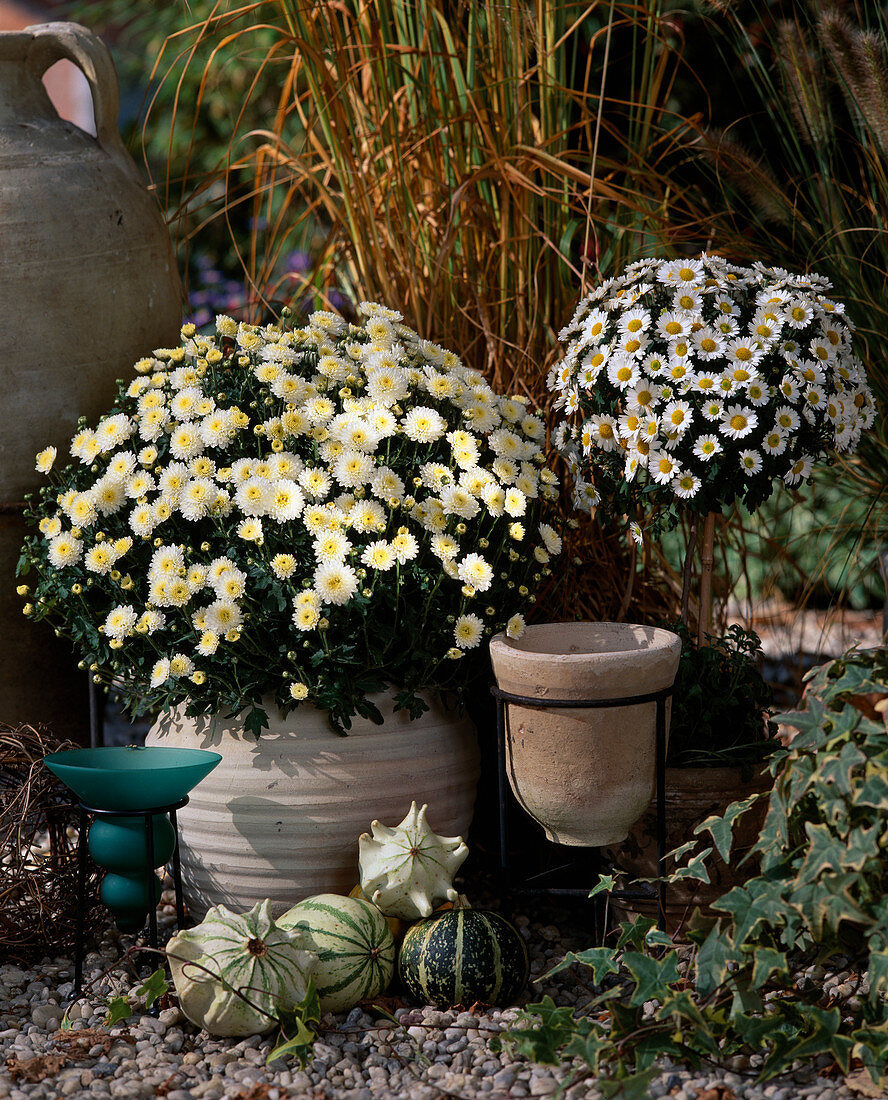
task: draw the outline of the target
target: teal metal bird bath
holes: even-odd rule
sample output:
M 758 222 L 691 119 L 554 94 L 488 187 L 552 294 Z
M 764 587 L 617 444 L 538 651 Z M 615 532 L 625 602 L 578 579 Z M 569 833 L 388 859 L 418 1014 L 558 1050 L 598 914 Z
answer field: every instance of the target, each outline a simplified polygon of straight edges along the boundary
M 154 870 L 172 860 L 178 924 L 181 929 L 184 917 L 175 812 L 188 802 L 188 793 L 222 760 L 220 754 L 198 749 L 133 746 L 67 750 L 47 755 L 43 762 L 80 799 L 79 865 L 75 954 L 75 993 L 79 993 L 82 983 L 83 924 L 87 850 L 97 865 L 105 870 L 99 893 L 121 932 L 139 932 L 148 917 L 150 946 L 157 948 L 156 906 L 161 894 L 161 884 Z

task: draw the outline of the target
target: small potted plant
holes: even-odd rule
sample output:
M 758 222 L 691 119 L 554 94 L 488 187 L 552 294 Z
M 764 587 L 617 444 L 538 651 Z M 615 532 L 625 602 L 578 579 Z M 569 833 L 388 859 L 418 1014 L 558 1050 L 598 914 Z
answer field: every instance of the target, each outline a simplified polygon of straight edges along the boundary
M 38 530 L 24 545 L 20 572 L 27 576 L 25 613 L 73 638 L 98 683 L 114 684 L 135 710 L 162 709 L 148 742 L 213 747 L 224 760 L 180 817 L 187 896 L 197 914 L 216 903 L 243 909 L 268 896 L 290 904 L 303 894 L 347 888 L 355 883 L 354 839 L 374 818 L 400 820 L 414 799 L 430 803 L 436 828 L 458 835 L 468 830 L 478 769 L 477 745 L 467 720 L 450 705 L 486 667 L 486 639 L 498 629 L 519 637 L 525 609 L 561 543 L 543 515 L 558 486 L 543 457 L 545 426 L 523 401 L 501 397 L 453 354 L 416 335 L 395 311 L 364 303 L 357 325 L 327 312 L 314 313 L 302 327 L 246 325 L 222 316 L 209 336 L 186 324 L 179 347 L 159 350 L 136 364 L 136 378 L 122 385 L 113 408 L 92 428 L 83 423 L 71 445 L 72 462 L 58 470 L 49 449 L 37 461 L 50 480 L 28 511 Z
M 710 636 L 711 580 L 716 514 L 736 501 L 753 510 L 769 496 L 778 480 L 793 487 L 809 476 L 816 459 L 852 450 L 875 416 L 873 398 L 851 346 L 852 329 L 825 279 L 762 267 L 741 268 L 713 255 L 694 259 L 640 261 L 590 291 L 560 335 L 566 353 L 547 378 L 563 417 L 554 435 L 572 470 L 574 504 L 625 522 L 637 544 L 673 528 L 682 513 L 688 514 L 691 535 L 683 571 L 682 620 L 688 623 L 693 556 L 702 520 L 701 567 L 696 638 L 701 645 Z M 564 776 L 560 789 L 547 795 L 560 830 L 549 827 L 550 837 L 577 844 L 619 843 L 654 791 L 653 706 L 648 703 L 644 737 L 629 715 L 606 721 L 621 712 L 513 710 L 510 776 L 517 798 L 539 818 L 537 787 L 550 788 L 552 775 Z M 490 649 L 500 687 L 521 694 L 510 664 L 524 655 L 530 672 L 545 659 L 559 675 L 582 659 L 593 666 L 584 677 L 588 690 L 603 699 L 652 691 L 672 683 L 664 667 L 649 679 L 640 678 L 644 663 L 651 660 L 655 640 L 633 624 L 568 624 L 533 627 L 544 640 L 537 655 L 531 630 L 518 642 L 495 638 Z M 560 819 L 563 808 L 597 804 L 596 829 L 571 834 Z M 551 738 L 552 722 L 578 727 L 587 717 L 598 724 L 594 736 L 573 738 L 561 753 Z M 525 694 L 546 696 L 544 678 L 526 680 Z M 681 642 L 673 635 L 673 677 Z M 592 797 L 582 776 L 598 776 Z M 586 743 L 591 755 L 582 761 L 577 754 Z M 595 635 L 589 645 L 577 638 Z

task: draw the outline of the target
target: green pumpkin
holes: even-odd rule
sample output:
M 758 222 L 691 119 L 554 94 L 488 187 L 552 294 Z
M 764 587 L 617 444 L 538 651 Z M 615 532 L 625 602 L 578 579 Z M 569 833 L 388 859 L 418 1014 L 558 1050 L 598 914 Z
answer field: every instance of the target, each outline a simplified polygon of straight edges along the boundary
M 444 1008 L 457 1004 L 469 1006 L 476 1002 L 504 1005 L 512 1003 L 524 990 L 529 974 L 528 954 L 523 938 L 512 924 L 496 912 L 461 907 L 435 914 L 412 925 L 405 935 L 398 958 L 399 975 L 411 998 L 416 1002 Z

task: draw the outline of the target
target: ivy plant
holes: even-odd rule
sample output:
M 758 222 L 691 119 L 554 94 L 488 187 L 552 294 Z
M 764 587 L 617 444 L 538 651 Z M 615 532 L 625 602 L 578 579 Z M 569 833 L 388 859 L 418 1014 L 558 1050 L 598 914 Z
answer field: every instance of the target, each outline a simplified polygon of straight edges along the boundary
M 883 1086 L 888 1060 L 888 868 L 883 857 L 888 836 L 888 650 L 854 651 L 811 671 L 802 707 L 776 719 L 797 732 L 769 763 L 776 780 L 770 796 L 755 795 L 698 825 L 697 836 L 672 854 L 676 867 L 669 879 L 692 878 L 708 881 L 707 858 L 715 848 L 726 860 L 730 855 L 734 824 L 763 796 L 770 800 L 758 842 L 747 856 L 751 877 L 715 902 L 716 919 L 700 919 L 689 933 L 690 947 L 679 949 L 646 918 L 621 926 L 616 945 L 568 954 L 547 976 L 574 964 L 591 969 L 594 996 L 580 1013 L 556 1006 L 549 997 L 529 1006 L 502 1041 L 532 1059 L 554 1063 L 576 1057 L 580 1066 L 570 1084 L 589 1074 L 607 1078 L 606 1095 L 644 1096 L 658 1059 L 722 1062 L 738 1054 L 760 1055 L 759 1081 L 768 1080 L 825 1053 L 847 1074 L 855 1058 Z M 841 1004 L 805 973 L 813 966 L 858 971 L 860 996 Z M 611 886 L 606 878 L 593 893 Z

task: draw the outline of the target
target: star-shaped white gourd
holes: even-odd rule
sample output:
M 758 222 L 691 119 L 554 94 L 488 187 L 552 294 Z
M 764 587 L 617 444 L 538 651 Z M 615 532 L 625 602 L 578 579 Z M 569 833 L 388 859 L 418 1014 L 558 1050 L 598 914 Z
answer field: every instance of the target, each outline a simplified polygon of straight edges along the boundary
M 359 839 L 360 882 L 362 891 L 385 915 L 413 920 L 430 915 L 436 906 L 446 901 L 456 901 L 459 895 L 453 884 L 453 877 L 468 854 L 468 847 L 462 837 L 446 837 L 436 834 L 426 821 L 427 804 L 419 808 L 414 801 L 408 813 L 400 824 L 393 828 L 381 824 L 378 820 L 371 823 L 372 835 L 364 832 Z

